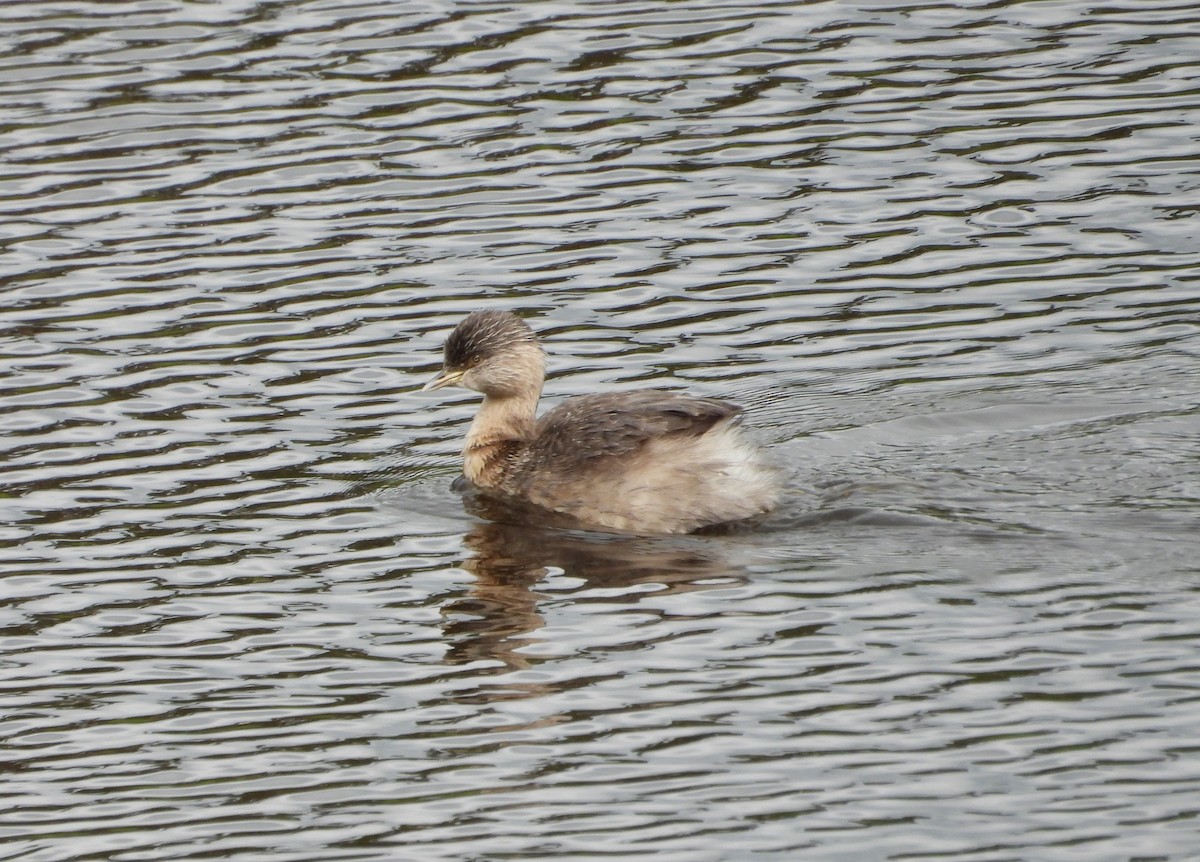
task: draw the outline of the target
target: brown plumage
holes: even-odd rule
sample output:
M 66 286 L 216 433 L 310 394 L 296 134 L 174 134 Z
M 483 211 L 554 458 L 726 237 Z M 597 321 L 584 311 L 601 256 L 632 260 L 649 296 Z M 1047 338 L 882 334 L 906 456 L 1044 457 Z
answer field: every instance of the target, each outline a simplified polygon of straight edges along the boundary
M 484 393 L 484 401 L 469 430 L 464 451 L 464 475 L 484 493 L 515 498 L 601 527 L 641 533 L 684 533 L 715 524 L 752 518 L 772 510 L 781 495 L 778 475 L 737 432 L 742 409 L 728 402 L 654 390 L 589 395 L 569 399 L 536 420 L 536 408 L 544 379 L 544 357 L 535 335 L 521 319 L 508 312 L 473 312 L 457 325 L 446 341 L 444 371 L 424 389 L 458 385 Z

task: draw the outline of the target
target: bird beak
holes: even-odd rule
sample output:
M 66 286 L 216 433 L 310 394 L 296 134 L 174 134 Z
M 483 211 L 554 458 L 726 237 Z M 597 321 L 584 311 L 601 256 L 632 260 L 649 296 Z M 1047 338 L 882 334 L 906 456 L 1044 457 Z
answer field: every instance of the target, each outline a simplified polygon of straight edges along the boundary
M 447 370 L 443 370 L 439 375 L 423 386 L 421 391 L 430 391 L 456 384 L 460 381 L 464 373 L 462 370 L 451 371 Z

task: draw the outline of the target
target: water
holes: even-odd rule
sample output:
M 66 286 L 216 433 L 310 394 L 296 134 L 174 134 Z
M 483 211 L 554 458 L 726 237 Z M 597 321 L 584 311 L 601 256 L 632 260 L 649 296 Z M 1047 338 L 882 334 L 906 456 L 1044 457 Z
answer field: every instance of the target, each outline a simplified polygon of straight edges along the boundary
M 36 862 L 164 860 L 624 859 L 685 860 L 1186 860 L 1200 844 L 1195 714 L 1200 693 L 1200 292 L 1197 243 L 1200 10 L 1192 3 L 770 3 L 650 2 L 146 3 L 28 2 L 6 6 L 0 60 L 2 551 L 0 858 Z M 739 399 L 790 477 L 788 505 L 760 531 L 720 537 L 623 538 L 486 522 L 449 490 L 472 396 L 415 391 L 434 372 L 445 331 L 476 307 L 520 308 L 545 337 L 553 372 L 548 397 L 650 385 Z

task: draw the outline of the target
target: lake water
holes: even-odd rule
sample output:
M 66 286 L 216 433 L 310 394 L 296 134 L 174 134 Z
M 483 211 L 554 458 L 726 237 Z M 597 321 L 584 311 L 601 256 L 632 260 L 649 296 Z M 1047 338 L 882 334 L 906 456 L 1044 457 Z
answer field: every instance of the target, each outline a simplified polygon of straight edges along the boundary
M 1200 8 L 1193 2 L 734 2 L 683 0 L 77 2 L 7 4 L 0 34 L 0 460 L 0 766 L 0 859 L 33 862 L 626 859 L 689 862 L 760 860 L 1195 860 L 1200 850 L 1200 102 Z M 546 398 L 648 385 L 737 400 L 790 478 L 787 505 L 761 529 L 727 536 L 625 537 L 488 522 L 451 490 L 473 393 L 422 393 L 449 327 L 473 308 L 517 308 L 543 336 L 551 359 Z

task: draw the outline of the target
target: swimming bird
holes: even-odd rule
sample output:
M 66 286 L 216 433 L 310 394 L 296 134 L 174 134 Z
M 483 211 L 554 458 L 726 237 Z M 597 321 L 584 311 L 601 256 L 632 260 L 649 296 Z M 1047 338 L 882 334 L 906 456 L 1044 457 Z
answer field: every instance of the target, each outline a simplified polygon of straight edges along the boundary
M 583 395 L 567 399 L 538 419 L 536 413 L 545 378 L 544 354 L 535 334 L 521 318 L 508 311 L 475 311 L 460 321 L 445 341 L 443 370 L 423 388 L 427 391 L 453 385 L 481 392 L 484 399 L 466 435 L 463 474 L 482 493 L 567 515 L 585 524 L 632 533 L 685 533 L 709 526 L 758 518 L 776 508 L 781 496 L 780 473 L 739 431 L 743 409 L 729 402 L 659 390 L 641 390 Z

